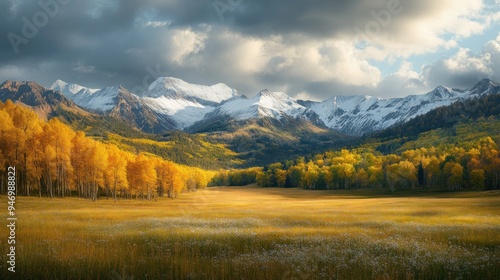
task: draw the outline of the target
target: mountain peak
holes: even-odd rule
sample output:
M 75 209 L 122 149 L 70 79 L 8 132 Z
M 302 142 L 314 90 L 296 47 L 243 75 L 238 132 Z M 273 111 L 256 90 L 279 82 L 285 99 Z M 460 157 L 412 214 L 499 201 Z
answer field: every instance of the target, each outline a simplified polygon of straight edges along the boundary
M 16 81 L 8 80 L 1 85 L 0 86 L 0 90 L 6 90 L 12 92 L 17 92 L 23 94 L 25 93 L 36 92 L 40 94 L 47 91 L 47 88 L 46 88 L 39 84 L 35 82 L 25 81 L 20 82 Z
M 68 83 L 65 82 L 59 79 L 55 81 L 51 86 L 51 88 L 56 87 L 63 87 L 67 85 Z
M 427 94 L 431 101 L 434 101 L 443 99 L 447 99 L 455 97 L 454 90 L 451 89 L 447 87 L 441 85 L 437 87 L 432 91 Z
M 486 79 L 482 79 L 479 83 L 478 81 L 478 84 L 487 84 L 495 86 L 498 86 L 498 84 L 491 80 L 487 78 L 484 78 Z
M 45 90 L 45 88 L 39 84 L 35 82 L 27 81 L 20 81 L 22 82 L 10 80 L 6 80 L 5 82 L 0 85 L 0 88 L 3 89 L 18 89 L 21 87 L 26 86 L 30 88 L 35 88 L 40 90 L 43 89 Z
M 294 99 L 284 93 L 278 92 L 273 92 L 265 88 L 249 100 L 246 96 L 238 96 L 222 103 L 214 112 L 209 115 L 209 117 L 216 118 L 222 117 L 235 119 L 239 120 L 256 119 L 267 117 L 276 119 L 280 119 L 284 116 L 298 117 L 308 109 L 301 105 Z
M 220 83 L 210 86 L 201 85 L 188 83 L 178 78 L 170 77 L 160 77 L 150 85 L 144 97 L 157 98 L 164 96 L 171 98 L 190 98 L 218 103 L 231 98 L 237 95 L 237 91 L 222 83 Z
M 58 91 L 62 93 L 67 97 L 70 97 L 76 94 L 84 94 L 91 95 L 96 92 L 98 91 L 98 89 L 94 89 L 81 86 L 82 85 L 68 83 L 59 79 L 58 79 L 51 85 L 50 89 Z
M 262 95 L 270 95 L 273 93 L 268 89 L 264 89 L 262 90 L 257 94 Z
M 480 95 L 489 94 L 493 92 L 493 89 L 500 87 L 500 84 L 497 83 L 492 81 L 489 79 L 483 79 L 475 85 L 474 86 L 470 91 L 470 94 L 473 95 Z
M 263 98 L 267 97 L 282 100 L 294 100 L 290 96 L 285 93 L 281 92 L 273 92 L 267 89 L 265 89 L 261 91 L 255 96 L 258 98 Z
M 79 90 L 78 85 L 70 85 L 63 87 L 61 91 L 65 95 L 72 100 L 79 106 L 93 111 L 100 112 L 108 112 L 112 110 L 117 104 L 117 96 L 122 92 L 128 92 L 123 86 L 119 85 L 104 88 L 99 90 L 93 91 L 83 87 Z
M 500 86 L 500 84 L 497 83 L 489 79 L 484 79 L 482 80 L 475 85 L 474 87 L 481 86 L 495 87 Z
M 21 82 L 7 80 L 0 87 L 0 101 L 4 102 L 10 99 L 12 102 L 21 102 L 26 105 L 32 107 L 42 118 L 46 119 L 58 105 L 63 104 L 69 107 L 73 107 L 75 104 L 65 97 L 59 92 L 48 89 L 37 83 L 25 81 Z

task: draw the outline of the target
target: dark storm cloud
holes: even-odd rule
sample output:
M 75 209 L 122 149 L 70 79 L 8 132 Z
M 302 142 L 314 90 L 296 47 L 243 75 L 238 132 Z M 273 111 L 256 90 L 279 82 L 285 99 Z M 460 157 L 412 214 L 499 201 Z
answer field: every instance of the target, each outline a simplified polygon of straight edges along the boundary
M 159 74 L 174 76 L 196 83 L 211 83 L 224 82 L 235 87 L 244 93 L 253 93 L 264 87 L 291 88 L 291 95 L 305 90 L 322 97 L 331 92 L 349 91 L 349 87 L 335 82 L 301 82 L 286 76 L 266 71 L 254 76 L 229 65 L 239 58 L 227 56 L 242 43 L 225 33 L 235 34 L 240 38 L 255 38 L 261 40 L 274 40 L 272 36 L 279 36 L 284 44 L 301 44 L 306 41 L 316 41 L 355 36 L 371 22 L 377 22 L 374 13 L 388 10 L 388 5 L 404 8 L 404 15 L 390 15 L 392 24 L 380 29 L 379 37 L 391 32 L 398 34 L 404 33 L 406 20 L 428 13 L 437 5 L 437 1 L 380 0 L 345 1 L 341 0 L 277 0 L 273 1 L 255 0 L 143 0 L 90 0 L 86 1 L 70 0 L 7 0 L 0 3 L 0 81 L 8 78 L 34 80 L 48 85 L 57 78 L 91 87 L 100 87 L 122 84 L 129 88 L 145 87 L 152 77 Z M 26 21 L 45 20 L 39 15 L 47 13 L 40 3 L 56 3 L 57 11 L 47 17 L 47 21 L 37 28 L 34 36 L 27 38 L 23 32 Z M 190 31 L 204 39 L 202 50 L 179 54 L 185 39 L 186 45 L 193 44 L 192 49 L 196 49 L 196 43 L 188 42 L 194 35 L 179 36 L 179 42 L 172 43 L 176 34 Z M 26 41 L 14 43 L 8 34 L 15 34 Z M 169 59 L 177 54 L 187 63 L 178 63 Z M 270 66 L 281 63 L 278 57 L 266 63 Z

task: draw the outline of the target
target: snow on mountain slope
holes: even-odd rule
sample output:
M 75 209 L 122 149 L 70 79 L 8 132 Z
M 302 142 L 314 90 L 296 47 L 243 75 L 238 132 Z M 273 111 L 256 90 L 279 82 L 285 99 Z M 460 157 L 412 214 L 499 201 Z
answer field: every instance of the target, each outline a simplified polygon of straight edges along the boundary
M 76 94 L 87 94 L 91 95 L 99 90 L 97 89 L 93 89 L 84 87 L 77 84 L 73 84 L 67 83 L 61 80 L 57 80 L 51 85 L 50 89 L 54 90 L 59 91 L 64 95 L 69 98 Z
M 116 106 L 117 102 L 117 97 L 120 91 L 126 91 L 126 89 L 121 86 L 113 86 L 92 92 L 84 89 L 77 92 L 71 95 L 64 94 L 79 106 L 85 109 L 100 112 L 109 112 Z
M 488 79 L 483 79 L 467 92 L 464 94 L 468 94 L 470 96 L 479 96 L 500 93 L 500 84 L 494 82 Z
M 184 129 L 203 119 L 206 114 L 213 111 L 218 106 L 220 102 L 237 96 L 237 91 L 224 84 L 220 84 L 209 86 L 190 84 L 180 79 L 169 77 L 161 77 L 151 84 L 148 89 L 143 98 L 144 103 L 157 113 L 166 115 L 173 119 L 179 129 Z
M 400 122 L 405 122 L 418 115 L 424 114 L 435 108 L 448 105 L 462 98 L 468 97 L 468 92 L 460 91 L 441 86 L 430 92 L 424 95 L 413 95 L 402 98 L 385 99 L 368 96 L 335 96 L 323 102 L 312 104 L 310 108 L 318 114 L 320 119 L 326 126 L 344 133 L 352 135 L 359 135 L 386 128 Z
M 87 109 L 88 109 L 100 112 L 108 112 L 112 110 L 117 104 L 117 97 L 121 91 L 126 91 L 126 89 L 121 86 L 115 86 L 111 87 L 104 88 L 92 94 L 79 94 L 75 97 L 74 102 L 78 105 Z
M 175 98 L 189 98 L 218 103 L 231 98 L 237 95 L 237 91 L 224 84 L 219 83 L 219 84 L 208 86 L 194 84 L 190 84 L 180 79 L 171 77 L 161 77 L 151 84 L 144 96 L 152 98 L 166 97 Z
M 147 92 L 145 92 L 143 97 L 137 97 L 139 103 L 143 104 L 155 112 L 158 116 L 162 116 L 174 121 L 177 129 L 183 129 L 202 119 L 208 113 L 214 110 L 221 101 L 237 96 L 237 91 L 223 84 L 219 84 L 211 86 L 196 85 L 187 83 L 179 79 L 168 77 L 161 77 L 151 84 Z M 75 84 L 71 84 L 58 80 L 50 87 L 54 90 L 60 91 L 66 96 L 76 103 L 80 107 L 102 113 L 109 113 L 114 107 L 118 105 L 118 96 L 120 92 L 126 91 L 126 89 L 120 86 L 110 87 L 98 90 L 88 88 Z
M 173 119 L 179 129 L 183 129 L 195 123 L 203 118 L 208 113 L 214 110 L 216 106 L 209 106 L 201 104 L 199 102 L 181 98 L 174 98 L 165 96 L 161 96 L 157 98 L 144 97 L 142 100 L 146 106 L 147 106 L 157 113 L 168 116 Z
M 415 95 L 399 98 L 386 99 L 368 96 L 334 96 L 322 102 L 298 101 L 284 93 L 274 92 L 263 90 L 252 98 L 237 95 L 237 91 L 223 84 L 208 86 L 190 84 L 179 79 L 168 77 L 163 77 L 156 80 L 149 88 L 142 97 L 135 96 L 120 86 L 111 87 L 100 90 L 89 89 L 75 84 L 69 84 L 59 80 L 54 83 L 51 88 L 60 91 L 79 106 L 91 110 L 104 113 L 108 113 L 119 106 L 119 93 L 126 94 L 135 104 L 132 108 L 138 112 L 142 109 L 140 116 L 147 116 L 148 121 L 153 119 L 153 115 L 165 125 L 165 130 L 178 129 L 185 129 L 201 121 L 209 121 L 227 117 L 239 120 L 255 119 L 265 117 L 280 119 L 285 116 L 297 118 L 308 119 L 315 124 L 322 124 L 334 130 L 351 135 L 361 135 L 386 128 L 395 124 L 405 122 L 419 115 L 424 114 L 438 107 L 449 105 L 456 101 L 494 93 L 500 93 L 500 85 L 487 79 L 481 81 L 469 90 L 458 90 L 440 86 L 425 95 Z
M 244 96 L 231 99 L 226 102 L 224 102 L 214 111 L 213 116 L 217 115 L 221 116 L 226 115 L 238 120 L 244 120 L 254 118 L 270 117 L 272 118 L 279 119 L 284 115 L 295 117 L 297 117 L 301 115 L 308 109 L 297 103 L 297 101 L 284 93 L 276 92 L 272 92 L 266 89 L 262 91 L 250 99 Z
M 123 87 L 119 86 L 110 87 L 99 90 L 85 87 L 75 84 L 71 84 L 60 80 L 56 80 L 52 85 L 50 89 L 62 92 L 63 94 L 74 102 L 79 106 L 86 109 L 95 111 L 100 112 L 108 112 L 113 109 L 116 104 L 116 98 L 121 90 L 125 90 Z

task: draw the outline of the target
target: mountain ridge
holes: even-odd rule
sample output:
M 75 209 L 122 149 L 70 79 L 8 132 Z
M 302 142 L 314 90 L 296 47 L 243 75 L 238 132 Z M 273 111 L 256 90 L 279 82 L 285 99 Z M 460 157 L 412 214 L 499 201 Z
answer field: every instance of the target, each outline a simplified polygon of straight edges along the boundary
M 41 119 L 49 120 L 62 106 L 66 110 L 72 110 L 85 115 L 85 111 L 80 109 L 73 101 L 56 91 L 48 89 L 34 82 L 24 81 L 20 82 L 7 80 L 0 85 L 0 101 L 6 102 L 5 101 L 10 100 L 15 103 L 19 103 L 34 110 Z
M 325 127 L 347 135 L 358 136 L 369 134 L 405 122 L 439 107 L 449 105 L 459 100 L 463 100 L 486 94 L 500 94 L 500 85 L 486 78 L 469 89 L 463 90 L 440 86 L 425 94 L 386 99 L 378 97 L 357 95 L 351 96 L 337 95 L 321 102 L 297 100 L 284 93 L 264 89 L 251 98 L 241 95 L 236 90 L 220 83 L 212 86 L 192 85 L 178 78 L 161 77 L 151 84 L 146 92 L 141 96 L 137 96 L 121 86 L 117 86 L 96 90 L 58 80 L 50 87 L 54 90 L 60 90 L 64 96 L 86 110 L 113 117 L 126 122 L 148 133 L 161 133 L 173 130 L 196 131 L 212 131 L 213 124 L 225 118 L 239 120 L 258 119 L 267 117 L 279 120 L 286 117 L 306 120 L 319 127 Z M 217 128 L 224 130 L 223 125 Z
M 424 95 L 393 99 L 385 99 L 368 96 L 335 96 L 324 102 L 302 101 L 296 100 L 285 94 L 264 90 L 250 99 L 243 95 L 234 96 L 222 102 L 195 124 L 184 129 L 182 133 L 186 147 L 197 137 L 201 140 L 191 156 L 195 155 L 197 149 L 203 150 L 208 143 L 214 147 L 225 146 L 234 154 L 220 160 L 217 156 L 203 162 L 204 166 L 210 166 L 210 160 L 220 161 L 219 166 L 259 166 L 274 162 L 277 158 L 285 160 L 331 149 L 346 147 L 362 143 L 366 137 L 350 137 L 331 129 L 326 126 L 312 107 L 322 104 L 334 104 L 329 109 L 341 117 L 348 112 L 361 115 L 365 111 L 376 111 L 381 104 L 391 109 L 403 107 L 408 109 L 405 113 L 414 114 L 429 104 L 436 108 L 422 115 L 427 117 L 415 117 L 406 122 L 398 122 L 392 135 L 415 134 L 428 126 L 418 127 L 422 124 L 454 121 L 462 116 L 461 112 L 479 114 L 475 108 L 490 108 L 483 106 L 477 107 L 473 100 L 494 100 L 497 104 L 500 97 L 500 85 L 485 79 L 467 91 L 440 87 Z M 11 99 L 19 103 L 26 102 L 25 106 L 48 106 L 50 113 L 47 117 L 57 117 L 76 128 L 106 141 L 111 133 L 118 133 L 127 139 L 132 135 L 137 139 L 144 138 L 162 142 L 171 133 L 177 133 L 177 123 L 167 115 L 162 115 L 152 109 L 138 96 L 131 93 L 124 87 L 116 86 L 100 90 L 104 96 L 107 91 L 114 103 L 113 109 L 104 113 L 81 109 L 61 92 L 48 89 L 34 82 L 22 82 L 6 81 L 0 88 L 0 100 Z M 381 144 L 380 151 L 397 148 L 397 140 L 388 140 L 388 144 Z M 458 101 L 450 105 L 436 106 L 454 99 L 471 100 L 465 108 Z M 253 109 L 246 118 L 234 113 L 239 112 L 247 113 L 246 109 Z M 139 134 L 143 131 L 161 131 L 154 134 Z M 491 109 L 492 114 L 498 115 L 498 106 Z M 220 108 L 232 108 L 236 112 L 227 112 Z M 150 152 L 155 153 L 160 151 L 153 145 Z M 233 102 L 242 102 L 242 107 L 233 106 Z M 399 112 L 391 111 L 397 119 Z M 185 164 L 194 163 L 190 159 Z M 100 96 L 97 90 L 93 95 Z M 182 148 L 176 152 L 183 153 Z M 181 97 L 182 102 L 188 100 Z M 387 116 L 377 116 L 382 119 Z

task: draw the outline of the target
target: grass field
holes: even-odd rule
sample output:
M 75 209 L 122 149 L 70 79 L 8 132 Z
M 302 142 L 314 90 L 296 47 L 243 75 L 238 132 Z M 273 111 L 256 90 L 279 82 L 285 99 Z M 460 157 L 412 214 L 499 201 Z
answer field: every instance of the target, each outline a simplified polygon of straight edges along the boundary
M 37 279 L 498 279 L 500 272 L 500 192 L 472 192 L 452 193 L 408 192 L 392 194 L 382 190 L 324 191 L 308 191 L 297 189 L 262 189 L 254 187 L 216 188 L 181 195 L 177 200 L 161 199 L 155 202 L 101 200 L 94 203 L 74 198 L 54 199 L 18 197 L 16 207 L 18 218 L 16 233 L 16 274 L 8 272 L 6 261 L 8 232 L 5 226 L 0 228 L 2 251 L 0 279 Z M 7 197 L 0 196 L 5 205 L 2 216 L 5 224 L 7 215 Z

